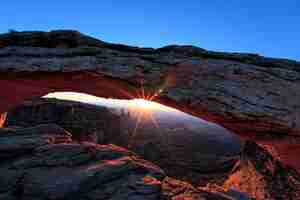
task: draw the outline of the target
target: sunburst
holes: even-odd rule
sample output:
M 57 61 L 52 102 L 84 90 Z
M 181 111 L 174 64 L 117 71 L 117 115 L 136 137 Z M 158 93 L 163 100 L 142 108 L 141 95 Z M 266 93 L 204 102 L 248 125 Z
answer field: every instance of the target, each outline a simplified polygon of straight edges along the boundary
M 131 100 L 131 106 L 136 113 L 137 113 L 137 117 L 134 129 L 131 135 L 131 137 L 130 141 L 132 141 L 133 141 L 136 135 L 138 130 L 142 123 L 142 122 L 150 120 L 156 128 L 160 128 L 159 124 L 154 115 L 154 112 L 158 110 L 163 110 L 166 108 L 165 107 L 158 103 L 152 101 L 163 91 L 163 89 L 159 89 L 158 91 L 151 94 L 150 93 L 146 94 L 143 84 L 143 82 L 141 82 L 141 88 L 137 95 L 137 98 Z M 129 147 L 131 146 L 131 142 L 129 142 Z

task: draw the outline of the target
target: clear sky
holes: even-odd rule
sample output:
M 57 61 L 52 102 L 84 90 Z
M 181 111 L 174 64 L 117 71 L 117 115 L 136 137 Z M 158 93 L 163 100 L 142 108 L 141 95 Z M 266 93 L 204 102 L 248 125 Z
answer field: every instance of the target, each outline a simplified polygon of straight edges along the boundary
M 240 0 L 164 0 L 81 0 L 7 0 L 1 2 L 0 15 L 0 32 L 6 32 L 10 28 L 18 31 L 31 30 L 75 29 L 105 41 L 133 45 L 151 47 L 159 47 L 171 44 L 190 44 L 211 50 L 245 52 L 255 52 L 266 56 L 290 58 L 300 61 L 300 0 L 251 0 L 246 1 Z

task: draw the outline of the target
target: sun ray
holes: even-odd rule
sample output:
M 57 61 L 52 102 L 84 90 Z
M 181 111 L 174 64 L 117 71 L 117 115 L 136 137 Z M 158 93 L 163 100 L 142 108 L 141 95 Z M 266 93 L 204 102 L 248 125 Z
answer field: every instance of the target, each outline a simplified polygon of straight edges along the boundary
M 132 142 L 133 142 L 137 132 L 139 125 L 139 124 L 141 120 L 141 115 L 139 112 L 137 118 L 135 125 L 135 126 L 132 133 L 130 137 L 130 142 L 129 140 L 128 147 L 130 148 L 132 144 Z
M 134 96 L 125 90 L 120 88 L 121 89 L 119 89 L 121 93 L 127 97 L 132 99 L 136 97 Z
M 145 99 L 145 92 L 143 82 L 141 79 L 141 84 L 142 94 L 142 98 Z
M 160 128 L 158 123 L 156 119 L 155 118 L 151 112 L 149 115 L 149 117 L 150 119 L 156 128 L 159 129 Z

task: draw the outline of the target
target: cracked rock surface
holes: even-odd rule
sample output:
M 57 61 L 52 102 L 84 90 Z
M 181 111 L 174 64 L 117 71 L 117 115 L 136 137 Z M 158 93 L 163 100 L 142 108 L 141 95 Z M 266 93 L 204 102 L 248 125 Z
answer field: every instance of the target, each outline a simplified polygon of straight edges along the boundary
M 199 189 L 193 187 L 187 183 L 168 178 L 160 168 L 149 162 L 141 159 L 131 152 L 123 148 L 113 145 L 98 145 L 90 143 L 72 143 L 70 139 L 70 134 L 57 126 L 52 124 L 47 124 L 29 128 L 5 129 L 1 129 L 1 141 L 0 182 L 0 200 L 60 200 L 64 199 L 97 200 L 122 200 L 126 199 L 131 200 L 145 199 L 149 200 L 182 199 L 216 199 L 225 200 L 231 199 L 220 194 Z
M 104 97 L 127 98 L 137 97 L 143 85 L 147 94 L 156 94 L 155 100 L 219 124 L 236 133 L 242 134 L 300 136 L 300 63 L 293 60 L 269 58 L 253 54 L 214 52 L 191 46 L 169 46 L 157 49 L 132 47 L 124 45 L 107 43 L 84 35 L 75 31 L 54 31 L 50 32 L 16 32 L 0 35 L 0 84 L 2 89 L 0 95 L 0 114 L 28 99 L 42 96 L 55 91 L 67 91 L 82 92 Z M 259 145 L 250 143 L 245 146 L 243 157 L 240 158 L 240 164 L 233 169 L 233 174 L 222 186 L 200 189 L 187 186 L 189 184 L 170 180 L 173 184 L 165 184 L 166 174 L 158 167 L 137 157 L 134 153 L 113 145 L 98 145 L 87 143 L 82 144 L 71 142 L 70 135 L 55 125 L 44 125 L 36 128 L 16 129 L 1 129 L 0 142 L 0 199 L 10 200 L 45 199 L 141 199 L 240 199 L 249 197 L 232 197 L 241 195 L 236 190 L 245 192 L 258 199 L 299 199 L 299 173 L 282 163 Z M 171 188 L 172 192 L 166 190 L 165 186 Z M 0 125 L 4 122 L 1 116 Z
M 254 198 L 259 200 L 268 199 L 272 200 L 283 199 L 297 200 L 300 196 L 300 175 L 293 169 L 284 165 L 266 150 L 251 141 L 246 143 L 240 162 L 226 180 L 223 185 L 217 185 L 210 183 L 206 186 L 198 188 L 186 182 L 166 176 L 165 172 L 156 165 L 139 157 L 134 153 L 116 145 L 99 145 L 85 142 L 81 143 L 75 143 L 70 140 L 70 133 L 52 123 L 29 128 L 5 128 L 1 130 L 0 191 L 0 200 L 25 200 L 30 199 L 42 200 L 81 199 L 86 200 L 113 199 L 111 200 L 126 199 L 175 200 L 187 199 L 196 200 L 202 199 L 213 200 L 247 200 Z
M 216 122 L 233 131 L 239 133 L 261 134 L 270 133 L 281 135 L 300 135 L 300 108 L 299 104 L 300 96 L 300 63 L 292 60 L 269 58 L 253 54 L 214 52 L 192 46 L 168 46 L 157 49 L 132 47 L 124 45 L 107 43 L 87 36 L 75 31 L 53 31 L 51 32 L 16 32 L 0 35 L 0 83 L 3 87 L 7 86 L 8 91 L 1 94 L 0 107 L 0 112 L 4 112 L 10 107 L 20 103 L 24 100 L 23 96 L 32 97 L 45 95 L 49 92 L 62 90 L 79 91 L 106 97 L 132 98 L 138 92 L 142 81 L 147 93 L 152 94 L 158 91 L 159 95 L 156 100 L 209 120 Z M 22 97 L 11 97 L 13 91 L 18 92 L 13 88 L 18 88 Z
M 41 98 L 32 101 L 28 101 L 7 113 L 5 126 L 13 126 L 30 127 L 37 124 L 54 123 L 59 125 L 73 134 L 74 138 L 79 141 L 85 141 L 94 142 L 100 144 L 116 144 L 136 153 L 143 158 L 156 164 L 165 171 L 168 176 L 191 182 L 194 184 L 203 185 L 213 181 L 221 183 L 230 175 L 232 169 L 238 161 L 243 147 L 243 142 L 236 136 L 223 128 L 207 122 L 193 121 L 188 120 L 184 121 L 178 116 L 174 119 L 170 121 L 170 116 L 166 119 L 158 119 L 162 125 L 155 124 L 149 119 L 143 119 L 143 123 L 138 129 L 136 128 L 137 120 L 133 116 L 119 114 L 116 110 L 99 106 L 76 102 L 54 99 Z

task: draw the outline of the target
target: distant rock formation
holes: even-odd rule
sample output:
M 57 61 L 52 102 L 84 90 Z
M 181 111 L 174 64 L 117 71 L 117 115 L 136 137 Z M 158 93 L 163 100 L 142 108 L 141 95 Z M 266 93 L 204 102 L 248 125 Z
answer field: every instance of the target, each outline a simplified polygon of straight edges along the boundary
M 74 140 L 81 141 L 87 141 L 102 144 L 109 143 L 114 138 L 120 137 L 120 125 L 121 121 L 119 116 L 110 112 L 107 108 L 93 105 L 70 101 L 65 101 L 53 99 L 47 99 L 39 98 L 32 101 L 27 101 L 23 104 L 8 112 L 8 115 L 4 125 L 9 126 L 30 127 L 39 124 L 44 124 L 53 123 L 58 125 L 71 132 Z

